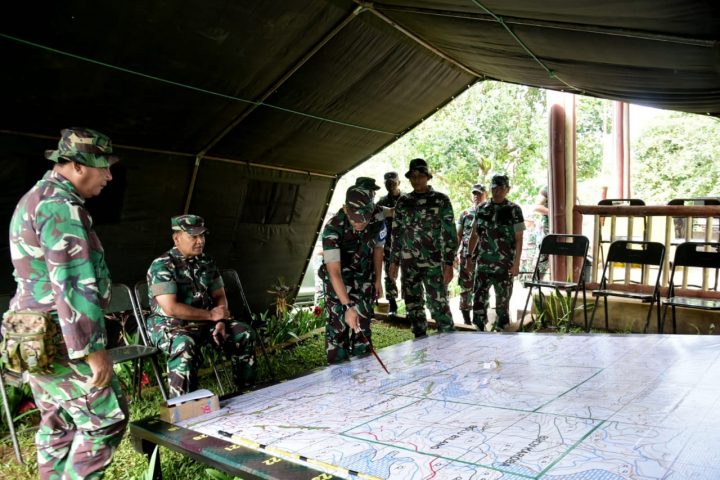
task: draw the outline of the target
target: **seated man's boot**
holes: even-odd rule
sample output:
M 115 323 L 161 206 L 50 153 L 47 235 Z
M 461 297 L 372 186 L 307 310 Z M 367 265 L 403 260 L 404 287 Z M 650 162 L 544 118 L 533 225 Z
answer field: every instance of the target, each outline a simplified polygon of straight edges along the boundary
M 472 322 L 470 316 L 470 311 L 466 310 L 462 310 L 464 311 L 461 311 L 465 326 L 466 325 L 472 325 Z
M 388 301 L 389 306 L 388 309 L 388 316 L 396 316 L 397 314 L 397 303 L 395 299 L 396 298 L 389 298 Z

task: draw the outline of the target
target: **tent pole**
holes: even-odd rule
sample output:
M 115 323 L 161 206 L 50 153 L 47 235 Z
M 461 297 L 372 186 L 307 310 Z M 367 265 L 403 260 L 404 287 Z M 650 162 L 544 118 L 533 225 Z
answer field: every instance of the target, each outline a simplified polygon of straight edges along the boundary
M 184 210 L 184 214 L 189 214 L 189 209 L 193 194 L 197 176 L 202 157 L 199 154 L 196 158 L 193 172 L 188 189 Z

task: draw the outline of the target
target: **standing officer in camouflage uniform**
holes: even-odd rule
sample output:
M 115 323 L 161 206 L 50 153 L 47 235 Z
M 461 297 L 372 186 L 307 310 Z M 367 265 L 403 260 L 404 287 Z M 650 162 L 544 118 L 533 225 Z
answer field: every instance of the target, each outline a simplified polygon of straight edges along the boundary
M 508 177 L 504 175 L 496 175 L 492 177 L 491 189 L 492 199 L 476 208 L 476 228 L 469 242 L 469 249 L 476 263 L 473 314 L 473 322 L 480 332 L 484 329 L 487 318 L 487 311 L 489 304 L 489 290 L 492 285 L 495 291 L 497 320 L 491 330 L 504 329 L 509 323 L 509 304 L 512 294 L 513 280 L 519 273 L 523 239 L 523 233 L 525 226 L 521 208 L 506 198 L 510 188 Z
M 469 257 L 468 252 L 468 245 L 475 223 L 475 211 L 478 206 L 486 200 L 486 187 L 480 184 L 475 184 L 472 188 L 472 197 L 473 205 L 461 213 L 457 223 L 457 230 L 458 242 L 460 246 L 458 253 L 459 272 L 458 279 L 458 284 L 460 288 L 460 309 L 465 325 L 472 325 L 470 314 L 472 307 L 472 298 L 474 283 L 474 277 L 475 265 L 473 261 L 468 262 Z
M 90 129 L 71 128 L 63 130 L 57 150 L 47 150 L 44 156 L 57 164 L 19 201 L 10 223 L 10 245 L 17 291 L 10 304 L 11 311 L 47 312 L 62 332 L 55 340 L 57 347 L 51 373 L 29 374 L 29 382 L 42 419 L 35 437 L 40 478 L 99 478 L 112 459 L 112 455 L 121 440 L 129 417 L 126 402 L 113 371 L 112 361 L 106 350 L 106 330 L 103 310 L 110 304 L 111 281 L 105 261 L 103 247 L 93 228 L 91 216 L 84 206 L 85 199 L 97 196 L 112 178 L 109 167 L 119 159 L 112 154 L 112 144 L 107 136 Z
M 386 217 L 386 221 L 387 236 L 384 249 L 384 267 L 385 273 L 384 280 L 385 296 L 389 303 L 388 316 L 394 316 L 397 314 L 397 305 L 396 300 L 398 296 L 398 292 L 396 280 L 389 277 L 392 228 L 393 217 Z M 384 181 L 388 194 L 382 197 L 376 204 L 380 206 L 394 209 L 402 193 L 399 188 L 400 182 L 398 173 L 393 171 L 384 174 Z
M 453 208 L 447 195 L 434 191 L 427 183 L 432 178 L 425 159 L 412 159 L 406 176 L 410 181 L 414 191 L 400 197 L 395 208 L 392 236 L 390 278 L 397 279 L 398 267 L 402 268 L 402 289 L 409 320 L 416 338 L 426 336 L 427 324 L 423 294 L 426 296 L 432 316 L 437 323 L 439 332 L 446 332 L 454 330 L 454 324 L 448 302 L 447 286 L 453 276 L 453 263 L 458 244 L 454 223 Z
M 241 388 L 254 380 L 254 339 L 247 324 L 237 321 L 225 322 L 230 316 L 222 278 L 212 258 L 204 253 L 206 228 L 203 219 L 196 215 L 180 215 L 171 218 L 172 235 L 175 247 L 153 261 L 147 273 L 148 289 L 151 312 L 148 323 L 152 343 L 169 355 L 167 362 L 170 396 L 177 396 L 196 390 L 198 386 L 197 373 L 201 363 L 201 346 L 211 341 L 222 348 L 231 358 L 236 384 Z
M 382 294 L 382 265 L 384 242 L 386 237 L 385 216 L 384 210 L 373 202 L 374 191 L 378 188 L 372 179 L 361 177 L 357 184 L 347 189 L 345 205 L 327 223 L 322 231 L 323 264 L 320 270 L 325 292 L 327 319 L 325 336 L 328 363 L 332 364 L 366 352 L 371 338 L 370 323 L 373 311 L 373 301 Z

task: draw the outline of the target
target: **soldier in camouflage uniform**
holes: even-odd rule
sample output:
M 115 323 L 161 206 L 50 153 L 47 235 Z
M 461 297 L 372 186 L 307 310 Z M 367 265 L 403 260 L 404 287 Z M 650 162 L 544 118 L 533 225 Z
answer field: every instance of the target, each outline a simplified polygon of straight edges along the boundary
M 459 246 L 458 257 L 459 272 L 458 279 L 458 284 L 460 288 L 460 309 L 465 325 L 472 325 L 470 314 L 472 308 L 472 297 L 474 285 L 474 277 L 475 265 L 473 261 L 468 262 L 469 257 L 468 252 L 468 243 L 474 227 L 475 210 L 481 203 L 485 202 L 486 196 L 486 187 L 480 184 L 477 184 L 472 186 L 472 197 L 473 205 L 461 213 L 457 223 L 457 233 Z
M 10 225 L 10 246 L 17 291 L 10 304 L 11 311 L 47 312 L 60 327 L 55 342 L 58 348 L 51 373 L 29 374 L 29 382 L 42 419 L 36 435 L 39 474 L 42 479 L 80 479 L 101 477 L 122 437 L 129 417 L 125 399 L 113 371 L 112 361 L 106 350 L 106 331 L 103 311 L 110 302 L 111 282 L 101 243 L 93 229 L 92 219 L 84 204 L 85 199 L 96 196 L 112 178 L 110 167 L 118 158 L 112 155 L 112 145 L 109 137 L 90 129 L 73 128 L 63 130 L 57 150 L 48 150 L 44 156 L 57 164 L 21 198 L 12 217 Z
M 470 240 L 469 249 L 476 263 L 473 314 L 473 322 L 480 332 L 485 328 L 489 303 L 489 290 L 492 285 L 495 292 L 497 321 L 491 330 L 504 329 L 509 323 L 509 303 L 511 298 L 514 278 L 519 274 L 523 237 L 525 226 L 521 208 L 506 198 L 510 188 L 508 177 L 504 175 L 495 175 L 492 179 L 491 187 L 492 199 L 476 208 L 476 227 Z
M 384 210 L 373 202 L 374 190 L 379 189 L 371 178 L 362 177 L 363 181 L 347 189 L 345 205 L 327 223 L 322 231 L 323 261 L 320 272 L 325 292 L 327 320 L 325 337 L 328 363 L 332 364 L 366 352 L 371 338 L 370 322 L 372 317 L 374 300 L 382 294 L 381 274 L 384 243 L 386 237 L 385 216 Z
M 222 278 L 212 258 L 204 253 L 206 227 L 202 218 L 195 215 L 182 215 L 171 218 L 174 247 L 153 261 L 147 273 L 148 289 L 151 312 L 147 322 L 152 343 L 168 354 L 168 372 L 170 396 L 174 397 L 196 390 L 198 386 L 197 372 L 201 364 L 201 346 L 212 342 L 221 347 L 231 358 L 236 383 L 239 388 L 251 383 L 254 378 L 254 338 L 247 324 L 233 320 L 226 323 L 230 316 Z
M 427 326 L 424 295 L 427 299 L 432 316 L 437 323 L 439 332 L 447 332 L 455 329 L 448 301 L 447 286 L 453 276 L 453 263 L 458 246 L 452 206 L 448 197 L 427 185 L 432 176 L 424 159 L 412 159 L 408 171 L 405 175 L 410 181 L 414 191 L 400 197 L 396 205 L 393 222 L 390 276 L 395 280 L 399 268 L 402 268 L 402 289 L 409 320 L 416 338 L 426 336 Z
M 390 264 L 391 238 L 393 217 L 387 217 L 385 221 L 386 222 L 387 236 L 384 249 L 384 268 L 385 272 L 384 281 L 385 296 L 389 304 L 388 314 L 393 317 L 397 312 L 397 304 L 398 292 L 396 280 L 390 278 L 389 274 Z M 388 172 L 384 174 L 384 181 L 388 194 L 382 197 L 377 203 L 378 206 L 394 209 L 402 193 L 399 188 L 400 182 L 399 177 L 397 172 Z

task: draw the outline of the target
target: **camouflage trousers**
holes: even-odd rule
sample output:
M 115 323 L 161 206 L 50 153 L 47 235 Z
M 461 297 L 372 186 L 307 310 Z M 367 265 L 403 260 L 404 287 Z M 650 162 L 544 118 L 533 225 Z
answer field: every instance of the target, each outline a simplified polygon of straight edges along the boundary
M 35 437 L 37 452 L 39 477 L 44 480 L 55 479 L 91 479 L 102 478 L 105 468 L 111 463 L 113 454 L 122 439 L 129 417 L 128 406 L 117 379 L 113 374 L 110 386 L 100 389 L 84 384 L 91 376 L 77 374 L 77 370 L 55 362 L 55 375 L 30 375 L 30 385 L 41 416 L 40 425 Z M 84 370 L 91 372 L 86 362 L 75 362 Z
M 483 331 L 485 327 L 489 331 L 500 329 L 508 325 L 510 320 L 509 305 L 512 294 L 513 286 L 513 278 L 509 271 L 489 272 L 480 269 L 476 269 L 474 287 L 473 318 L 473 323 L 479 331 Z M 486 326 L 487 320 L 487 311 L 489 307 L 489 291 L 492 286 L 494 289 L 495 295 L 496 323 L 492 326 Z
M 398 290 L 396 281 L 389 277 L 389 271 L 391 263 L 390 264 L 389 253 L 386 250 L 383 261 L 384 267 L 384 283 L 385 297 L 387 300 L 394 299 L 398 299 Z
M 460 311 L 471 311 L 473 307 L 472 298 L 473 300 L 474 280 L 474 263 L 468 268 L 466 265 L 466 257 L 460 257 L 460 268 L 458 274 L 458 285 L 460 288 Z
M 427 330 L 427 320 L 425 312 L 426 301 L 432 317 L 436 321 L 439 332 L 448 332 L 454 330 L 454 324 L 448 301 L 447 285 L 444 283 L 442 263 L 429 262 L 421 263 L 411 260 L 403 260 L 401 264 L 402 274 L 402 290 L 406 308 L 406 317 L 410 321 L 412 330 L 416 337 L 425 335 Z
M 327 358 L 329 364 L 337 363 L 348 359 L 352 356 L 360 355 L 369 351 L 368 346 L 371 340 L 371 330 L 370 326 L 373 313 L 373 306 L 372 283 L 366 282 L 367 288 L 355 285 L 346 285 L 351 301 L 357 304 L 355 308 L 359 314 L 359 319 L 362 336 L 350 330 L 345 320 L 340 302 L 329 284 L 325 283 L 326 313 L 327 317 L 325 331 L 325 343 Z
M 206 346 L 215 348 L 230 358 L 233 366 L 235 379 L 238 387 L 253 381 L 255 376 L 254 337 L 248 326 L 244 323 L 236 321 L 226 322 L 227 337 L 223 345 L 217 346 L 211 335 L 214 327 L 214 323 L 198 328 L 184 327 L 177 327 L 173 328 L 162 325 L 155 325 L 150 331 L 151 342 L 168 355 L 167 366 L 168 371 L 169 397 L 173 397 L 197 390 L 198 386 L 198 380 L 197 373 L 203 362 L 202 347 Z

